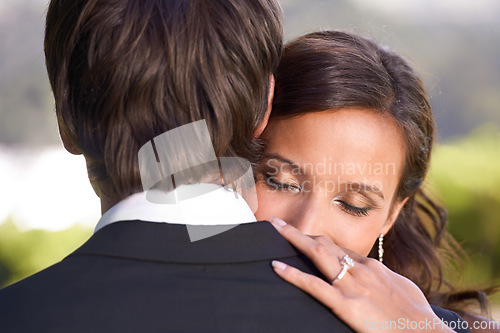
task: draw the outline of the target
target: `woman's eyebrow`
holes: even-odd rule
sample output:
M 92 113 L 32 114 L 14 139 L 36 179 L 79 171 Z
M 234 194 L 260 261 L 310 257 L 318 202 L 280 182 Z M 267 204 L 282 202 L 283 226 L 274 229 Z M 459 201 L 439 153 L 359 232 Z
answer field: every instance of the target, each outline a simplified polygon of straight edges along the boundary
M 373 193 L 382 199 L 384 199 L 384 197 L 383 193 L 377 186 L 373 185 L 362 184 L 357 182 L 353 182 L 351 183 L 347 183 L 345 184 L 346 190 L 352 191 L 355 192 L 364 191 Z
M 264 153 L 263 155 L 264 159 L 268 160 L 273 160 L 273 159 L 289 165 L 294 168 L 298 169 L 302 175 L 302 171 L 299 165 L 295 163 L 281 155 L 276 153 Z

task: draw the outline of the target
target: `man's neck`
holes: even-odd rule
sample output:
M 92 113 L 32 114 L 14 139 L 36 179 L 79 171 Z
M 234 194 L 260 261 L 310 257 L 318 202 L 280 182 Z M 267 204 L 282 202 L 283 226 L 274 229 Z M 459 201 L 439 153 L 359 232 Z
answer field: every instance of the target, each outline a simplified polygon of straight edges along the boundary
M 117 197 L 110 197 L 102 195 L 100 199 L 101 199 L 101 214 L 103 214 L 109 210 L 112 207 L 118 203 L 121 199 Z

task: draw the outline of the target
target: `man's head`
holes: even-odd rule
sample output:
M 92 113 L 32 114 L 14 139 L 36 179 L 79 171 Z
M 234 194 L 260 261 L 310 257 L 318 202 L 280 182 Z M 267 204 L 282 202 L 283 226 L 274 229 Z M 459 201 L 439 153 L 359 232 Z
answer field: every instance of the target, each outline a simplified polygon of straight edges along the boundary
M 282 23 L 280 7 L 275 0 L 52 0 L 48 9 L 45 38 L 46 65 L 56 104 L 56 112 L 62 139 L 68 151 L 85 155 L 91 181 L 98 194 L 120 198 L 142 190 L 137 154 L 141 146 L 158 135 L 193 121 L 205 119 L 210 133 L 217 156 L 239 156 L 254 161 L 258 150 L 253 136 L 268 109 L 269 79 L 279 61 L 282 45 Z

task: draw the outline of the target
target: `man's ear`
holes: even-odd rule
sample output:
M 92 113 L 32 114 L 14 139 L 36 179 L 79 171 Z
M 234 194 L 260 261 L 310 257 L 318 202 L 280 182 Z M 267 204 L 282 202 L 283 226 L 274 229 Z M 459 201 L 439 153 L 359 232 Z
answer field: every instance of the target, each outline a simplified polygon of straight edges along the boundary
M 254 131 L 253 134 L 254 138 L 258 138 L 262 134 L 266 127 L 268 123 L 272 108 L 272 104 L 274 95 L 275 81 L 274 75 L 271 74 L 270 77 L 269 81 L 268 100 L 268 106 L 261 122 L 258 126 Z
M 64 148 L 70 153 L 74 155 L 81 155 L 82 153 L 80 149 L 75 145 L 68 135 L 66 131 L 62 130 L 59 126 L 59 131 L 61 139 L 63 143 Z
M 391 229 L 396 221 L 399 214 L 406 203 L 408 201 L 409 197 L 404 198 L 406 199 L 396 201 L 388 218 L 381 231 L 384 235 Z

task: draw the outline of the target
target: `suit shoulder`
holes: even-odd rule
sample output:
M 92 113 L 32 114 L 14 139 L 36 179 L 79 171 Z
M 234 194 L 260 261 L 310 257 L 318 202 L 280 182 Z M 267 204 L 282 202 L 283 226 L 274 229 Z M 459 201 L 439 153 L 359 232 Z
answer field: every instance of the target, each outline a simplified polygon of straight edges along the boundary
M 435 314 L 440 318 L 452 329 L 456 332 L 463 333 L 471 332 L 468 328 L 468 323 L 464 320 L 456 313 L 452 311 L 448 310 L 432 305 L 431 306 Z
M 4 288 L 0 289 L 0 305 L 4 303 L 3 299 L 11 299 L 13 300 L 25 297 L 51 291 L 59 285 L 65 280 L 70 281 L 73 277 L 78 275 L 83 267 L 80 265 L 75 265 L 75 261 L 72 257 L 63 259 L 63 260 L 17 282 Z

